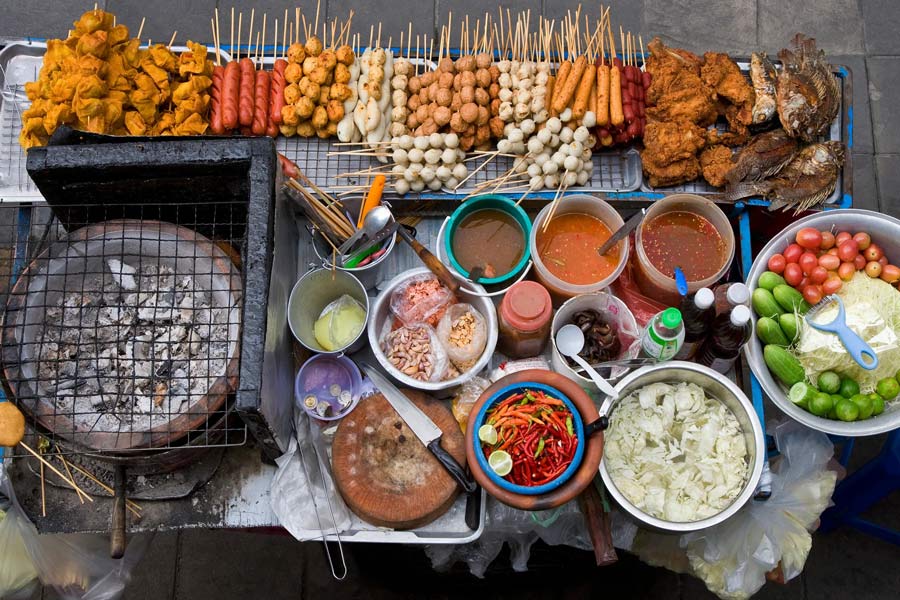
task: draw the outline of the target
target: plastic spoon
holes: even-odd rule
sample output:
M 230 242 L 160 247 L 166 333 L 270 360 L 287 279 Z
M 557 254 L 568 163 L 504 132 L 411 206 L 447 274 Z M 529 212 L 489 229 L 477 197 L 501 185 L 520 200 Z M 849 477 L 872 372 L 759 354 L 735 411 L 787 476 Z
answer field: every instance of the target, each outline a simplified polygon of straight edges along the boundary
M 603 393 L 612 398 L 617 398 L 618 394 L 611 384 L 604 379 L 586 360 L 579 356 L 580 351 L 584 348 L 584 334 L 580 328 L 572 323 L 561 328 L 557 333 L 555 338 L 557 347 L 562 354 L 571 358 L 580 366 L 581 366 L 592 380 Z
M 380 231 L 390 222 L 392 215 L 389 209 L 383 206 L 376 206 L 367 213 L 363 222 L 363 226 L 359 229 L 338 248 L 338 252 L 342 255 L 346 254 L 364 235 L 371 237 Z

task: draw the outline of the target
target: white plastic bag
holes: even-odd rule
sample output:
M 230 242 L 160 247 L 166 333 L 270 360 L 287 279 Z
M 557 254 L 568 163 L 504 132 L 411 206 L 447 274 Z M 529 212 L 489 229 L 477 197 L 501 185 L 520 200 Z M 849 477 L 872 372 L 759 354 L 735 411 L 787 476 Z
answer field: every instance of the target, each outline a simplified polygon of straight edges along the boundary
M 40 535 L 17 502 L 11 484 L 5 474 L 4 467 L 0 464 L 0 495 L 5 496 L 10 502 L 6 517 L 0 525 L 0 563 L 6 563 L 7 552 L 19 552 L 23 546 L 41 583 L 54 589 L 59 596 L 68 600 L 115 600 L 122 596 L 133 569 L 143 556 L 154 535 L 150 534 L 131 536 L 123 559 L 113 559 L 109 557 L 109 540 L 107 536 L 91 534 L 72 534 Z M 13 590 L 0 589 L 0 597 L 18 597 Z
M 483 353 L 487 340 L 487 325 L 484 316 L 470 304 L 464 303 L 459 303 L 450 306 L 444 314 L 439 323 L 436 331 L 438 338 L 445 349 L 451 362 L 461 373 L 465 373 L 475 365 Z M 460 340 L 458 332 L 453 330 L 464 326 L 471 326 L 471 337 L 467 340 Z M 468 319 L 467 314 L 471 314 L 471 322 L 464 325 L 458 321 L 461 319 Z
M 390 324 L 386 323 L 379 342 L 382 351 L 389 362 L 396 368 L 408 376 L 421 381 L 437 382 L 447 378 L 450 365 L 447 354 L 434 329 L 429 325 L 421 323 L 404 326 L 391 330 Z

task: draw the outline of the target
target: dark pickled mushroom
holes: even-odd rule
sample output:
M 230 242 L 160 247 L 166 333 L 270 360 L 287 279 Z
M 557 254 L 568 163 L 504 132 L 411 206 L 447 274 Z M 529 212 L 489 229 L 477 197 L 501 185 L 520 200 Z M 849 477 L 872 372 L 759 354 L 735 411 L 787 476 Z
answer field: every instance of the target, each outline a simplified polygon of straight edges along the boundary
M 579 355 L 591 365 L 616 359 L 621 352 L 621 344 L 615 327 L 598 311 L 591 309 L 586 309 L 573 314 L 571 322 L 581 329 L 585 337 L 585 344 Z M 578 367 L 571 358 L 565 357 L 571 367 Z

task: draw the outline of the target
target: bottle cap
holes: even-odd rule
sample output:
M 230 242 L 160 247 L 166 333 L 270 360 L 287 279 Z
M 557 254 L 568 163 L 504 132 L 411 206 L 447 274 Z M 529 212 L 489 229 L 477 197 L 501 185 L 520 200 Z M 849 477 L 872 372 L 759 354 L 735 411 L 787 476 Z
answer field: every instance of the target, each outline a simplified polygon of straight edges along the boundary
M 710 307 L 714 304 L 715 298 L 713 291 L 709 288 L 702 288 L 697 291 L 694 297 L 694 302 L 697 308 L 704 310 Z
M 751 316 L 750 310 L 747 306 L 739 305 L 733 308 L 730 315 L 731 324 L 737 327 L 741 327 L 747 324 L 750 320 Z
M 533 331 L 539 329 L 550 317 L 552 313 L 552 302 L 548 291 L 541 284 L 531 281 L 522 281 L 515 284 L 507 291 L 503 300 L 500 305 L 500 311 L 502 318 L 515 328 L 524 331 Z
M 682 324 L 682 316 L 680 310 L 673 307 L 665 309 L 661 314 L 660 321 L 665 328 L 675 330 Z
M 730 285 L 726 293 L 726 300 L 733 306 L 742 305 L 748 303 L 750 299 L 750 292 L 748 287 L 742 283 L 735 283 Z

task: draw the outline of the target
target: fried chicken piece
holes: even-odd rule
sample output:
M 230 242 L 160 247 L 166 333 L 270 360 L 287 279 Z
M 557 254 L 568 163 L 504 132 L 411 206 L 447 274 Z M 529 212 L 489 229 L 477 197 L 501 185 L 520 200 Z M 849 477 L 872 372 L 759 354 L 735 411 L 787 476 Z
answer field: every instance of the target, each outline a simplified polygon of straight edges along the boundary
M 129 111 L 125 113 L 124 122 L 128 133 L 135 136 L 142 136 L 146 134 L 147 130 L 146 124 L 138 111 Z
M 703 177 L 711 185 L 715 187 L 723 187 L 727 182 L 727 176 L 734 166 L 731 149 L 723 145 L 715 145 L 708 147 L 701 152 L 699 156 L 700 165 Z
M 664 45 L 657 37 L 649 45 L 651 55 L 647 63 L 647 71 L 652 74 L 652 82 L 647 95 L 648 107 L 646 111 L 649 118 L 661 121 L 689 121 L 702 126 L 706 126 L 714 123 L 718 115 L 716 108 L 714 91 L 700 79 L 700 59 L 689 52 L 672 50 Z
M 655 164 L 663 166 L 694 156 L 698 151 L 706 146 L 706 130 L 687 121 L 675 122 L 664 122 L 651 120 L 647 124 L 644 135 L 644 141 L 645 149 L 641 156 L 650 156 Z
M 701 68 L 701 77 L 704 83 L 715 90 L 718 97 L 727 101 L 724 113 L 731 127 L 736 128 L 738 124 L 746 126 L 752 124 L 752 109 L 755 102 L 755 94 L 749 82 L 740 71 L 738 67 L 726 54 L 707 52 L 704 56 L 704 63 Z M 734 110 L 729 111 L 732 106 Z
M 694 156 L 665 165 L 661 165 L 653 161 L 651 156 L 645 157 L 642 152 L 642 163 L 644 175 L 648 178 L 650 186 L 655 187 L 667 187 L 694 180 L 699 176 L 701 171 L 699 162 L 695 156 Z

